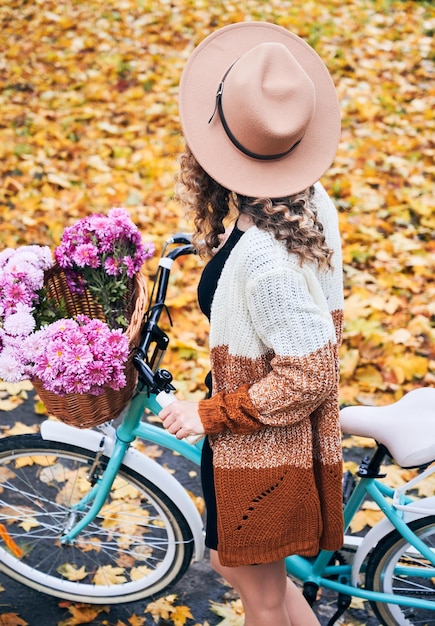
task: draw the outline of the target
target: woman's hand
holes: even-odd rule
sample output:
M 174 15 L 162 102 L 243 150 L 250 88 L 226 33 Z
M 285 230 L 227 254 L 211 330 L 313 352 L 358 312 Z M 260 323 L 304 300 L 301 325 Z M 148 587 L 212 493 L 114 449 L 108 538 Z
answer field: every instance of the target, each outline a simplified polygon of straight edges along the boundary
M 162 421 L 164 428 L 179 439 L 192 435 L 204 435 L 204 429 L 198 413 L 198 403 L 194 402 L 176 400 L 161 410 L 158 416 Z

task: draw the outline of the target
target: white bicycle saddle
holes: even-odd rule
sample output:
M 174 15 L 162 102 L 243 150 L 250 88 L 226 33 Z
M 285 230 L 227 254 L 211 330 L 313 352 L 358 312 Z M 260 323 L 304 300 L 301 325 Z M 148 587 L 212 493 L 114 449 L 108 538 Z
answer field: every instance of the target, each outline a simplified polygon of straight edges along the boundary
M 417 467 L 435 461 L 435 388 L 419 388 L 409 392 L 398 401 L 389 405 L 372 407 L 364 406 L 349 406 L 340 410 L 340 420 L 342 432 L 346 434 L 372 438 L 386 447 L 396 463 L 405 468 Z

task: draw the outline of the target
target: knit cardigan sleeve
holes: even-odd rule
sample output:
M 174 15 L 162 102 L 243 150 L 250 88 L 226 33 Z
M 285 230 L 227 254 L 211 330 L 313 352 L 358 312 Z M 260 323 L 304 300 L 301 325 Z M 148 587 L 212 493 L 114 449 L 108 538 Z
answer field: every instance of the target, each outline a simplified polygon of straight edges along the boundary
M 336 333 L 324 294 L 314 272 L 308 267 L 303 270 L 295 260 L 280 252 L 274 256 L 267 249 L 263 260 L 260 248 L 251 246 L 243 264 L 250 270 L 238 274 L 245 277 L 244 289 L 246 308 L 245 328 L 253 327 L 262 347 L 263 356 L 244 354 L 241 361 L 266 359 L 268 372 L 253 383 L 245 382 L 232 391 L 219 391 L 212 398 L 199 402 L 199 412 L 206 434 L 214 434 L 228 430 L 236 433 L 246 433 L 254 431 L 265 425 L 284 426 L 305 419 L 333 393 L 338 383 Z

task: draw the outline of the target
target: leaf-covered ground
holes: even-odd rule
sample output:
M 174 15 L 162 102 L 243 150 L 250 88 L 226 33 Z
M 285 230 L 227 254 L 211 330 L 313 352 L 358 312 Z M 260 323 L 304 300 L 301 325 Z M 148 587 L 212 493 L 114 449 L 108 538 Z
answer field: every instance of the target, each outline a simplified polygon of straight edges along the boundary
M 341 102 L 343 130 L 336 161 L 323 180 L 339 209 L 345 262 L 346 324 L 342 357 L 342 401 L 349 402 L 384 403 L 400 396 L 406 389 L 435 383 L 434 285 L 435 227 L 433 175 L 435 94 L 432 38 L 435 27 L 435 10 L 429 3 L 388 0 L 315 0 L 247 0 L 243 3 L 199 0 L 63 0 L 3 0 L 0 9 L 0 164 L 0 248 L 34 242 L 57 245 L 64 226 L 89 213 L 124 205 L 146 236 L 158 245 L 173 232 L 190 228 L 172 197 L 177 158 L 183 146 L 177 110 L 177 88 L 183 65 L 196 44 L 216 28 L 240 20 L 263 20 L 276 22 L 305 38 L 319 52 L 332 73 Z M 197 309 L 195 290 L 201 262 L 191 259 L 175 270 L 171 295 L 175 323 L 173 347 L 168 364 L 180 380 L 180 389 L 188 394 L 202 393 L 202 378 L 207 365 L 207 328 Z M 155 262 L 146 267 L 151 277 Z
M 172 198 L 177 156 L 183 148 L 177 109 L 177 89 L 181 71 L 192 50 L 206 35 L 222 25 L 244 20 L 263 20 L 278 23 L 305 38 L 318 51 L 331 71 L 341 102 L 343 131 L 337 157 L 323 181 L 339 209 L 345 266 L 344 276 L 346 295 L 341 394 L 342 402 L 388 403 L 415 387 L 435 384 L 435 268 L 434 151 L 434 52 L 435 8 L 428 2 L 388 0 L 246 0 L 242 2 L 191 0 L 2 0 L 0 8 L 0 249 L 33 242 L 56 246 L 65 226 L 91 212 L 105 212 L 112 206 L 126 206 L 145 236 L 158 246 L 175 231 L 189 229 L 189 223 Z M 207 326 L 196 306 L 196 286 L 201 267 L 199 259 L 187 259 L 174 267 L 170 298 L 174 327 L 171 332 L 172 348 L 165 365 L 175 374 L 178 389 L 189 397 L 201 397 L 207 366 Z M 166 597 L 141 615 L 132 615 L 127 624 L 155 623 L 161 617 L 174 624 L 191 623 L 189 609 Z M 97 623 L 89 608 L 71 606 L 66 624 Z M 23 390 L 15 392 L 6 386 L 0 394 L 0 408 L 7 412 L 19 404 Z M 214 607 L 227 625 L 241 623 L 239 607 L 234 603 L 226 608 Z M 19 615 L 2 614 L 0 624 L 23 624 Z M 144 268 L 151 280 L 156 264 L 155 259 Z M 354 522 L 367 525 L 368 512 Z

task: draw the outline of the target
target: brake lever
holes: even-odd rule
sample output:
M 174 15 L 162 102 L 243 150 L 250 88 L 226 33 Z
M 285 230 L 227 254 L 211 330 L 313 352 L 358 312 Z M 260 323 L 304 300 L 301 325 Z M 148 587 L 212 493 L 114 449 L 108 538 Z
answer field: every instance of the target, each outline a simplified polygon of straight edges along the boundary
M 162 392 L 168 393 L 175 390 L 175 387 L 171 384 L 173 378 L 170 372 L 165 369 L 159 369 L 154 373 L 147 363 L 145 361 L 142 351 L 138 351 L 132 358 L 132 362 L 138 371 L 140 380 L 146 385 L 150 393 L 156 394 L 156 395 Z

